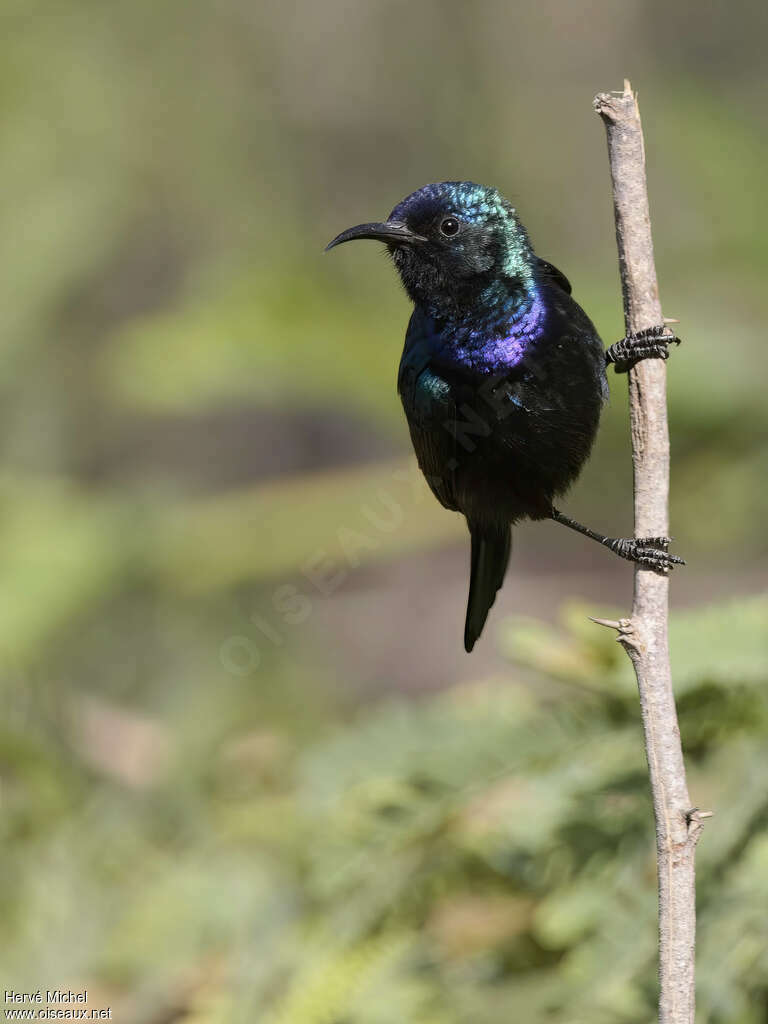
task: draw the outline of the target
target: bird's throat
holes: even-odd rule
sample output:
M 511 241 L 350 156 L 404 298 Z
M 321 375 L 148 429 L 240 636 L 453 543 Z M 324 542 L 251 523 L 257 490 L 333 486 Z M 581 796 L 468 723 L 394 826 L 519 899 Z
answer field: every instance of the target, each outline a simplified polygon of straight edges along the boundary
M 442 317 L 424 309 L 434 324 L 435 354 L 439 361 L 459 368 L 486 373 L 504 372 L 515 367 L 544 333 L 547 316 L 545 302 L 534 282 L 526 287 L 510 289 L 496 283 L 485 292 L 478 305 L 461 312 L 456 316 Z

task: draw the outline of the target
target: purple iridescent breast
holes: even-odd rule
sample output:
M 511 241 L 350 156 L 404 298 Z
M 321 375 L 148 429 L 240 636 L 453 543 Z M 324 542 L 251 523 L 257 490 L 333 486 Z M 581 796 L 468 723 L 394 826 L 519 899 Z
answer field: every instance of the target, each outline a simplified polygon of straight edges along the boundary
M 443 342 L 451 361 L 467 367 L 489 373 L 502 371 L 516 366 L 544 331 L 546 316 L 546 308 L 538 292 L 532 292 L 523 307 L 500 317 L 497 313 L 481 323 L 474 321 L 472 327 L 457 326 Z

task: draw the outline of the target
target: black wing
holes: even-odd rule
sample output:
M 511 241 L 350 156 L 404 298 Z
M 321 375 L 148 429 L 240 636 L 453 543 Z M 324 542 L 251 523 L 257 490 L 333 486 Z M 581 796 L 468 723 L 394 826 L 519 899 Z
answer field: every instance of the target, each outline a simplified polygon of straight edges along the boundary
M 572 293 L 572 287 L 569 280 L 559 269 L 549 262 L 541 258 L 537 258 L 538 266 L 540 273 L 547 279 L 569 295 Z
M 455 425 L 457 417 L 457 403 L 453 388 L 431 365 L 429 338 L 429 321 L 417 309 L 412 316 L 406 337 L 406 344 L 399 370 L 398 389 L 403 405 L 419 466 L 433 492 L 442 505 L 450 510 L 457 511 L 455 488 L 455 471 L 458 464 Z

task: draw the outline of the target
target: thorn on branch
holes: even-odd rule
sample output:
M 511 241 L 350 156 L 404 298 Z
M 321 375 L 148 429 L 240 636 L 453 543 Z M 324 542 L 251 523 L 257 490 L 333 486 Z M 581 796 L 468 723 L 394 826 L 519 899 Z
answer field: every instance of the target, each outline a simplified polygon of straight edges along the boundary
M 614 620 L 589 616 L 587 617 L 596 624 L 610 628 L 620 630 L 623 628 L 623 624 L 629 623 L 630 619 Z
M 590 620 L 599 625 L 617 630 L 618 634 L 616 641 L 625 645 L 637 649 L 637 644 L 634 638 L 634 624 L 630 618 L 623 618 L 619 620 L 613 620 L 589 616 Z
M 714 811 L 702 811 L 697 806 L 685 812 L 685 818 L 688 829 L 688 837 L 697 840 L 703 828 L 705 819 L 713 817 Z

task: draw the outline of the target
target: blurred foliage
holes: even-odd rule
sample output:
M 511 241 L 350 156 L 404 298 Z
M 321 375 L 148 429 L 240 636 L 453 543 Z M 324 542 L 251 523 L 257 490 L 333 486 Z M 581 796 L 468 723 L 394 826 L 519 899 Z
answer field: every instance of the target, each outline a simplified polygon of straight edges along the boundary
M 383 216 L 401 197 L 430 179 L 471 178 L 497 185 L 516 202 L 538 250 L 564 269 L 607 342 L 622 331 L 604 139 L 590 97 L 631 75 L 643 108 L 658 271 L 667 314 L 679 317 L 684 344 L 669 361 L 674 533 L 685 557 L 692 603 L 765 588 L 768 442 L 764 283 L 768 269 L 768 209 L 763 199 L 768 133 L 763 107 L 766 6 L 651 2 L 516 5 L 449 0 L 299 3 L 5 0 L 1 32 L 0 343 L 0 831 L 0 961 L 14 989 L 87 985 L 94 1007 L 110 1004 L 136 1023 L 262 1021 L 268 1024 L 438 1024 L 506 1019 L 643 1022 L 652 1018 L 654 909 L 650 816 L 631 673 L 612 638 L 586 622 L 587 607 L 570 602 L 562 628 L 528 617 L 508 620 L 500 635 L 507 679 L 456 687 L 492 663 L 493 635 L 472 660 L 459 655 L 459 585 L 440 549 L 464 536 L 464 523 L 435 504 L 415 470 L 394 382 L 408 303 L 375 245 L 323 257 L 323 244 L 347 224 Z M 672 628 L 675 675 L 696 800 L 717 810 L 700 850 L 702 1021 L 754 1024 L 765 1019 L 765 720 L 766 606 L 762 597 L 679 612 Z M 616 380 L 596 451 L 568 507 L 597 526 L 630 521 L 625 382 Z M 564 562 L 584 549 L 541 528 L 519 531 L 552 613 L 565 597 Z M 606 554 L 581 555 L 599 591 Z M 448 686 L 446 693 L 408 703 L 392 693 Z M 504 592 L 522 610 L 536 604 L 523 586 Z
M 454 688 L 416 704 L 387 700 L 338 727 L 327 715 L 315 720 L 315 739 L 301 742 L 292 728 L 219 721 L 215 714 L 194 725 L 178 705 L 152 717 L 93 695 L 53 714 L 54 694 L 38 692 L 38 713 L 15 732 L 25 697 L 23 682 L 8 694 L 12 714 L 0 741 L 5 785 L 2 960 L 19 985 L 46 962 L 64 978 L 86 978 L 129 1020 L 264 1021 L 273 1024 L 444 1024 L 517 1018 L 532 1021 L 649 1022 L 655 1017 L 655 874 L 651 811 L 636 695 L 627 683 L 626 657 L 607 632 L 584 622 L 584 607 L 567 608 L 561 629 L 525 624 L 526 661 L 538 677 L 538 687 L 498 680 Z M 760 1023 L 768 1005 L 765 901 L 768 897 L 767 801 L 763 779 L 768 768 L 767 599 L 756 598 L 674 617 L 671 637 L 678 673 L 680 719 L 695 800 L 716 812 L 700 844 L 698 862 L 700 1021 Z M 706 658 L 689 638 L 708 635 Z M 512 621 L 510 638 L 524 627 Z
M 678 537 L 687 553 L 705 552 L 720 564 L 748 565 L 757 550 L 764 556 L 768 427 L 762 383 L 766 366 L 762 295 L 768 260 L 762 185 L 768 138 L 748 84 L 763 66 L 752 45 L 765 20 L 760 5 L 747 4 L 733 25 L 685 0 L 691 23 L 672 44 L 666 36 L 668 18 L 649 3 L 590 10 L 589 33 L 572 8 L 557 1 L 516 13 L 494 0 L 469 13 L 458 3 L 420 5 L 417 13 L 396 0 L 357 7 L 331 0 L 321 15 L 312 5 L 185 4 L 41 2 L 30 17 L 24 4 L 6 4 L 2 41 L 4 93 L 0 286 L 4 291 L 2 456 L 24 491 L 24 476 L 71 474 L 79 486 L 115 488 L 122 503 L 140 492 L 210 487 L 217 471 L 237 485 L 263 477 L 273 434 L 263 430 L 264 417 L 275 417 L 272 432 L 283 435 L 281 473 L 345 462 L 363 429 L 374 455 L 408 445 L 393 381 L 407 305 L 374 246 L 325 259 L 321 247 L 343 224 L 384 214 L 400 197 L 428 179 L 462 176 L 493 182 L 514 197 L 539 249 L 570 273 L 578 296 L 608 341 L 621 331 L 607 174 L 599 125 L 588 110 L 591 93 L 622 78 L 629 52 L 643 101 L 658 265 L 669 313 L 680 317 L 685 346 L 670 363 L 670 408 L 676 472 L 672 511 Z M 583 518 L 625 500 L 626 431 L 623 381 L 617 381 L 595 458 L 577 492 Z M 308 410 L 319 425 L 343 414 L 346 437 L 301 460 L 290 426 Z M 739 55 L 739 72 L 717 77 L 725 38 Z M 533 85 L 541 53 L 549 53 L 554 74 Z M 541 132 L 541 109 L 558 111 L 553 132 Z M 330 27 L 342 19 L 352 45 L 346 48 Z M 700 509 L 721 509 L 716 535 Z M 218 445 L 199 452 L 206 424 Z M 224 429 L 234 408 L 242 413 L 238 431 Z M 674 46 L 674 71 L 661 53 Z

